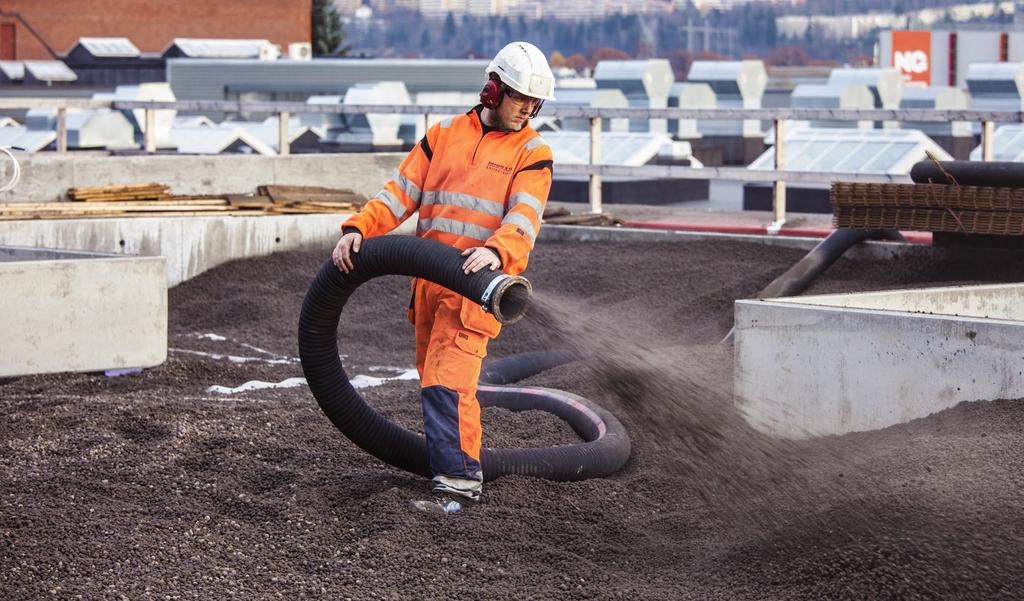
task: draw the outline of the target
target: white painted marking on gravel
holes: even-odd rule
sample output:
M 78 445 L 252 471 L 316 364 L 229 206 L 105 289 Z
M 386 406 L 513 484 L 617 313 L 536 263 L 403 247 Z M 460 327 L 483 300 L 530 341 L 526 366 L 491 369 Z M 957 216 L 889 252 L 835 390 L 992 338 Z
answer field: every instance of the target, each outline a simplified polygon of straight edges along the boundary
M 305 378 L 294 377 L 286 379 L 277 383 L 255 380 L 249 381 L 237 387 L 229 387 L 217 385 L 211 386 L 205 390 L 210 393 L 227 394 L 235 394 L 255 390 L 279 388 L 290 388 L 308 385 Z M 416 369 L 405 369 L 399 375 L 392 377 L 375 377 L 363 375 L 357 375 L 349 380 L 353 387 L 357 389 L 374 387 L 379 386 L 391 381 L 418 380 L 419 376 Z
M 281 355 L 246 343 L 239 343 L 240 346 L 247 348 L 251 350 L 277 358 L 289 358 L 285 355 Z
M 212 333 L 207 333 L 205 334 L 200 334 L 195 337 L 202 339 L 207 339 L 217 341 L 224 341 L 228 338 Z
M 207 392 L 225 394 L 232 394 L 254 390 L 278 388 L 292 388 L 306 385 L 306 378 L 296 377 L 294 378 L 289 378 L 277 383 L 255 380 L 249 381 L 237 387 L 232 388 L 216 385 L 207 388 Z
M 364 388 L 375 387 L 390 381 L 413 380 L 419 380 L 419 375 L 416 369 L 407 369 L 398 375 L 391 377 L 378 377 L 362 375 L 358 375 L 350 379 L 352 386 L 357 389 Z
M 227 360 L 236 363 L 249 363 L 253 362 L 278 365 L 281 364 L 294 364 L 299 363 L 299 358 L 290 358 L 270 359 L 262 357 L 252 357 L 228 355 L 183 349 L 174 348 L 167 349 L 172 352 L 188 354 L 205 357 L 216 360 Z

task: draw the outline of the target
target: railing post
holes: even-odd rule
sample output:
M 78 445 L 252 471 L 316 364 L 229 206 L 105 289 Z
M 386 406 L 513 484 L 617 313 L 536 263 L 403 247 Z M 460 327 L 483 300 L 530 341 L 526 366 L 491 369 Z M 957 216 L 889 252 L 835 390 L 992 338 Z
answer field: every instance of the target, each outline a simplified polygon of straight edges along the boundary
M 68 148 L 67 141 L 67 111 L 66 107 L 61 107 L 57 109 L 57 133 L 56 148 L 58 153 L 66 153 Z
M 591 117 L 590 122 L 590 165 L 598 168 L 601 164 L 601 139 L 602 119 L 599 117 Z M 597 214 L 602 213 L 602 180 L 600 175 L 596 173 L 590 174 L 589 191 L 589 196 L 591 207 L 591 212 Z
M 986 120 L 982 124 L 982 160 L 986 162 L 994 161 L 994 122 Z
M 155 114 L 155 110 L 148 108 L 144 110 L 144 134 L 143 132 L 145 152 L 150 153 L 156 153 L 156 137 Z
M 777 234 L 786 221 L 786 190 L 785 181 L 775 180 L 773 190 L 773 221 L 768 228 L 768 234 Z M 785 165 L 785 119 L 774 119 L 774 168 L 776 172 L 782 171 Z
M 287 111 L 281 111 L 278 115 L 278 154 L 281 156 L 286 156 L 290 154 L 289 114 Z

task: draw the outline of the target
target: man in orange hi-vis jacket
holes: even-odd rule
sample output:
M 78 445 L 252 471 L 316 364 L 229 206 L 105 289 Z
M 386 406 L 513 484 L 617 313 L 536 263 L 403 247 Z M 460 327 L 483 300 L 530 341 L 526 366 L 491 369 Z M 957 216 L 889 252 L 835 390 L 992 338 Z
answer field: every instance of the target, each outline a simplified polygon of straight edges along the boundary
M 552 179 L 552 151 L 528 121 L 537 114 L 544 100 L 554 100 L 554 77 L 542 52 L 530 43 L 516 42 L 505 46 L 488 65 L 480 104 L 467 113 L 436 123 L 402 162 L 395 177 L 360 212 L 342 224 L 342 236 L 333 253 L 333 261 L 343 273 L 352 269 L 351 253 L 358 253 L 362 238 L 384 235 L 418 211 L 417 236 L 433 239 L 463 251 L 465 274 L 500 269 L 511 276 L 523 273 L 535 243 Z M 440 507 L 451 508 L 450 500 L 479 500 L 482 487 L 480 406 L 476 398 L 477 382 L 488 342 L 499 333 L 500 323 L 474 302 L 429 281 L 414 279 L 410 315 L 416 334 L 416 363 L 421 379 L 421 399 L 435 500 Z

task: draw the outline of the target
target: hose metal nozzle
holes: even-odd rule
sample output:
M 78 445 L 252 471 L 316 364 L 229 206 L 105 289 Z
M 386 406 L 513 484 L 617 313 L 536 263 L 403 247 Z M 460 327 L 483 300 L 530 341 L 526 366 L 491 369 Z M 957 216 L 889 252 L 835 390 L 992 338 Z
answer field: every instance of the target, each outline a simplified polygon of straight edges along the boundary
M 509 325 L 518 321 L 524 316 L 532 298 L 532 285 L 526 278 L 519 276 L 500 275 L 490 282 L 481 299 L 481 303 L 484 310 L 492 314 L 502 325 Z

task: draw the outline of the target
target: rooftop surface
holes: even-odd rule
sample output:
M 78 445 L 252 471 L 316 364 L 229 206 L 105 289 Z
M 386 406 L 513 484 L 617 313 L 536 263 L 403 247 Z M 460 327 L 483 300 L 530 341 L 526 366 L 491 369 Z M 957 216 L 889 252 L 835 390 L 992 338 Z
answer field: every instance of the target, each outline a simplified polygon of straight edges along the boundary
M 303 374 L 296 357 L 296 319 L 305 291 L 328 251 L 285 253 L 225 265 L 170 290 L 170 359 L 159 367 L 115 378 L 94 374 L 35 376 L 0 383 L 0 512 L 3 516 L 0 588 L 11 599 L 115 595 L 196 598 L 365 598 L 720 599 L 1012 598 L 1024 585 L 1022 511 L 1024 404 L 1019 400 L 968 403 L 909 424 L 880 431 L 787 444 L 769 441 L 745 428 L 730 409 L 732 348 L 717 343 L 732 324 L 732 299 L 751 297 L 804 254 L 799 250 L 722 241 L 679 244 L 607 243 L 545 243 L 535 251 L 528 274 L 538 295 L 529 317 L 504 331 L 490 347 L 490 358 L 567 344 L 588 350 L 587 359 L 529 378 L 524 383 L 585 395 L 621 418 L 633 442 L 632 458 L 622 471 L 604 479 L 561 484 L 527 477 L 505 477 L 484 485 L 483 503 L 454 516 L 412 513 L 407 503 L 427 495 L 427 481 L 387 467 L 343 438 L 303 386 L 221 394 L 210 387 L 235 388 L 255 380 L 280 384 Z M 400 374 L 413 363 L 412 331 L 405 319 L 409 281 L 396 277 L 372 280 L 356 292 L 342 314 L 339 344 L 349 375 L 381 376 Z M 839 261 L 809 293 L 1020 279 L 1017 263 L 978 265 L 929 259 L 920 261 Z M 551 414 L 486 409 L 484 415 L 485 446 L 516 447 L 569 444 L 579 439 Z M 369 403 L 403 427 L 421 428 L 417 381 L 396 381 L 362 391 Z

